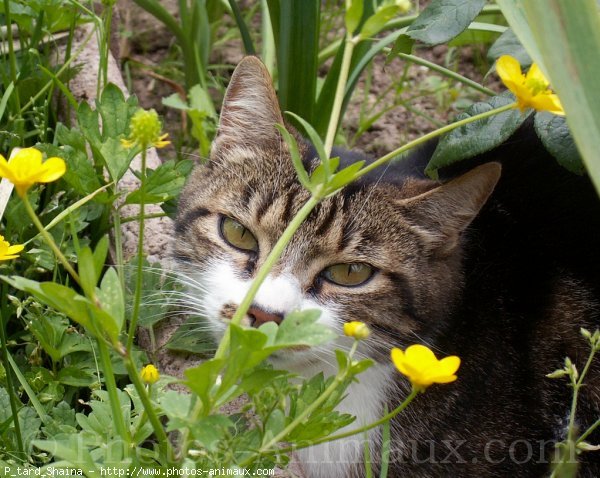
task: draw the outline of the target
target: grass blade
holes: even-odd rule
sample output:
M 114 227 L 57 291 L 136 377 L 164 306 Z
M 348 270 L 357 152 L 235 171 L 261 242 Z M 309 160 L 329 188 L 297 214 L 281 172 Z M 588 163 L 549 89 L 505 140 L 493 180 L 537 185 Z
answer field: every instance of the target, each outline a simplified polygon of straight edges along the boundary
M 279 99 L 282 110 L 294 112 L 314 125 L 319 45 L 320 13 L 320 0 L 281 0 L 279 6 L 279 34 L 276 40 L 277 47 L 279 88 Z

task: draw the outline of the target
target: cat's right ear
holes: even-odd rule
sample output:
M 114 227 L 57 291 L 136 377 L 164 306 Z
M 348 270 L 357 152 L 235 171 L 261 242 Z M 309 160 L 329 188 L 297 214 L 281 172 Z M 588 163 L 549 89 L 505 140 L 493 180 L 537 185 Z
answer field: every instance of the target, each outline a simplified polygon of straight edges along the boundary
M 461 236 L 464 231 L 477 215 L 492 193 L 501 175 L 501 164 L 492 162 L 477 167 L 465 174 L 448 182 L 417 196 L 399 201 L 404 215 L 413 225 L 428 245 L 430 249 L 435 251 L 437 256 L 444 256 L 453 251 L 458 244 Z
M 249 56 L 242 59 L 235 69 L 226 92 L 220 116 L 220 122 L 213 150 L 232 147 L 262 147 L 266 144 L 279 140 L 279 134 L 274 124 L 283 124 L 283 119 L 271 78 L 265 66 L 257 57 Z

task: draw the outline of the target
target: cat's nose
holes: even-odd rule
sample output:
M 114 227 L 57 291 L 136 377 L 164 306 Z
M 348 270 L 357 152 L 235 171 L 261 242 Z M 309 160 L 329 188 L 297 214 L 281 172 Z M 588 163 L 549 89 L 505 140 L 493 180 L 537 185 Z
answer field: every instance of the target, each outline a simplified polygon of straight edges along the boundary
M 269 312 L 257 306 L 251 306 L 247 313 L 248 316 L 253 327 L 258 327 L 263 324 L 267 322 L 274 322 L 280 324 L 283 319 L 283 314 Z

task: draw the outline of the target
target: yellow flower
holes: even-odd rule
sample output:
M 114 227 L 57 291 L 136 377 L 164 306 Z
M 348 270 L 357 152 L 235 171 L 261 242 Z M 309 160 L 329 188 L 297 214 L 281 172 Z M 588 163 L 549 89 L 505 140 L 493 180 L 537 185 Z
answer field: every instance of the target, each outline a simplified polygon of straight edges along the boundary
M 4 236 L 0 235 L 0 261 L 8 260 L 13 259 L 18 257 L 18 253 L 24 249 L 24 245 L 13 245 L 11 246 L 9 242 L 5 240 Z
M 537 65 L 533 64 L 527 73 L 523 74 L 519 62 L 514 58 L 507 55 L 503 55 L 496 61 L 496 70 L 500 78 L 507 88 L 516 96 L 518 108 L 522 111 L 529 107 L 533 108 L 539 111 L 547 111 L 559 115 L 565 114 L 559 98 L 552 91 L 548 82 Z
M 343 330 L 344 328 L 344 335 L 355 338 L 357 340 L 366 339 L 370 334 L 370 330 L 366 324 L 362 322 L 358 321 L 353 321 L 344 323 Z
M 147 110 L 139 109 L 132 117 L 130 123 L 130 137 L 127 139 L 121 139 L 121 143 L 124 147 L 129 148 L 139 145 L 144 149 L 153 146 L 156 148 L 162 148 L 170 144 L 170 141 L 165 141 L 169 134 L 160 134 L 162 127 L 158 115 L 154 109 Z
M 0 154 L 0 177 L 6 178 L 13 183 L 18 194 L 21 198 L 24 197 L 29 188 L 36 183 L 46 183 L 54 181 L 60 178 L 66 172 L 66 166 L 63 158 L 53 157 L 49 158 L 44 162 L 42 162 L 42 153 L 34 148 L 24 148 L 15 153 L 8 161 Z
M 429 386 L 435 383 L 447 383 L 452 382 L 457 379 L 456 372 L 460 365 L 460 358 L 456 356 L 451 356 L 438 360 L 433 353 L 428 347 L 421 345 L 411 345 L 404 352 L 400 349 L 394 347 L 391 352 L 391 359 L 398 370 L 409 378 L 414 388 L 423 391 Z
M 155 366 L 150 364 L 142 368 L 141 373 L 141 377 L 144 382 L 151 385 L 155 383 L 159 380 L 160 376 L 159 372 Z

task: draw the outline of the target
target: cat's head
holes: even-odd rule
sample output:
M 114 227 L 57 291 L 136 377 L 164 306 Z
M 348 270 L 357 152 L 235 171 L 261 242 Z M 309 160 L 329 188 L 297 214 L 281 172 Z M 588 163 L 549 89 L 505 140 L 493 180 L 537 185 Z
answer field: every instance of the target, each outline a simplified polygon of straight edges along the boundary
M 364 180 L 321 202 L 302 225 L 261 287 L 244 322 L 255 327 L 267 321 L 282 321 L 291 310 L 320 309 L 320 321 L 338 330 L 345 321 L 360 320 L 369 324 L 374 332 L 366 344 L 373 357 L 387 356 L 390 344 L 401 346 L 431 337 L 443 328 L 444 318 L 459 293 L 461 282 L 461 237 L 491 193 L 500 175 L 500 165 L 488 163 L 444 185 L 428 180 L 406 178 L 400 181 Z M 177 221 L 174 254 L 184 281 L 189 285 L 190 305 L 207 319 L 218 339 L 247 291 L 257 271 L 290 221 L 308 199 L 310 194 L 299 184 L 286 145 L 274 126 L 283 120 L 269 75 L 259 59 L 248 57 L 239 64 L 231 80 L 222 109 L 219 131 L 208 164 L 197 167 L 181 196 Z M 305 166 L 311 172 L 317 164 L 313 149 L 298 136 Z M 288 361 L 306 361 L 314 358 L 314 353 L 299 351 L 288 355 Z

